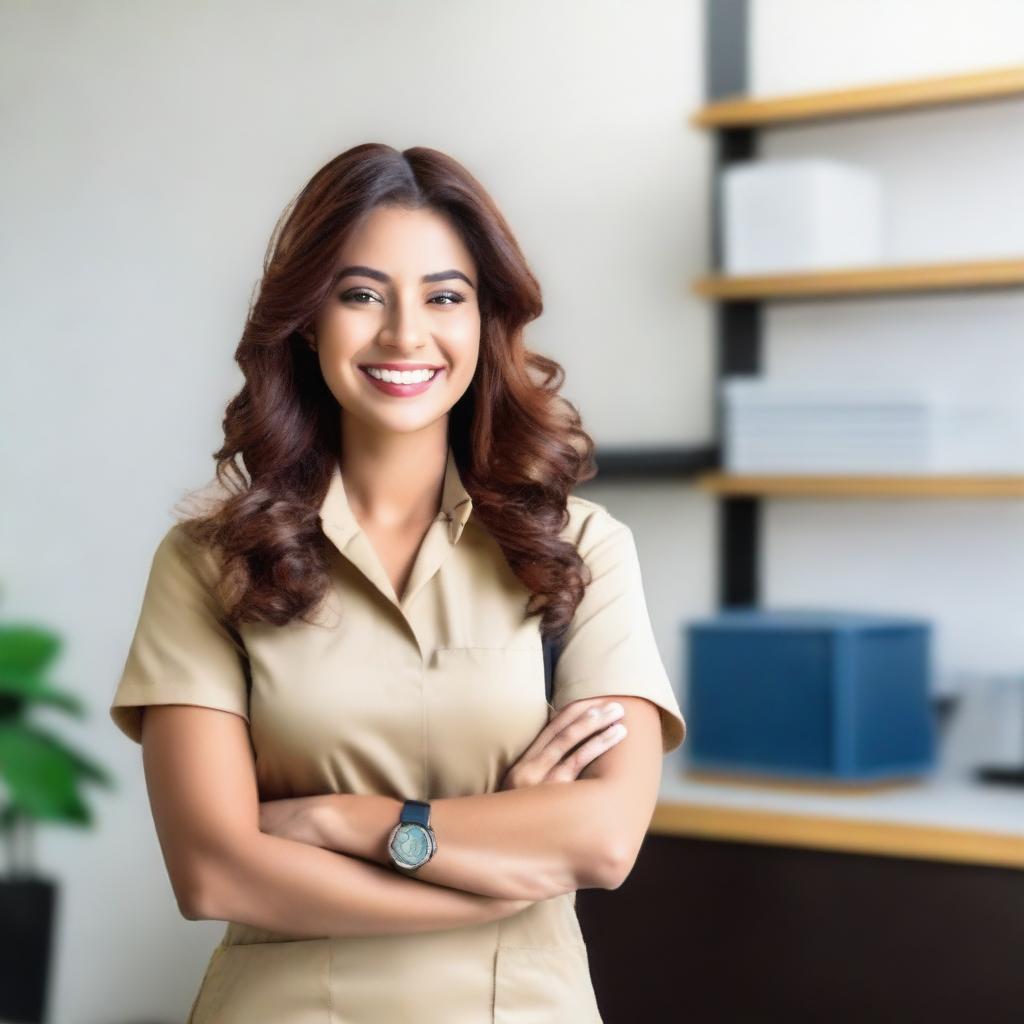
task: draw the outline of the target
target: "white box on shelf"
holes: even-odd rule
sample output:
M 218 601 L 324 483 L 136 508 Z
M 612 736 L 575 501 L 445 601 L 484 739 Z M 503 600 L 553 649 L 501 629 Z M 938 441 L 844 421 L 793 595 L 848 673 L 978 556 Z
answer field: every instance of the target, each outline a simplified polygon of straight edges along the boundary
M 856 164 L 821 158 L 751 160 L 731 165 L 721 175 L 721 220 L 723 231 L 723 271 L 731 275 L 780 273 L 875 265 L 883 262 L 883 225 L 881 184 L 878 175 Z

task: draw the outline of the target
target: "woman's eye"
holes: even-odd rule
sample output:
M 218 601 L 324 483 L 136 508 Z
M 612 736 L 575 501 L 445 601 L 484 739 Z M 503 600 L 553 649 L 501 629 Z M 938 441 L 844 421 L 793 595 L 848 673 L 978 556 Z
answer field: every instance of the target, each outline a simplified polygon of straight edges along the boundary
M 445 298 L 451 301 L 442 304 L 458 304 L 465 301 L 463 296 L 460 293 L 452 291 L 445 291 L 433 297 L 434 298 Z
M 456 291 L 445 291 L 432 296 L 430 301 L 440 305 L 455 305 L 465 301 L 464 296 Z M 367 304 L 363 298 L 379 301 L 377 296 L 372 292 L 366 289 L 355 289 L 344 293 L 341 297 L 342 301 L 354 301 L 358 304 Z M 434 300 L 446 300 L 438 303 Z
M 342 301 L 355 300 L 362 296 L 366 296 L 370 298 L 376 298 L 376 296 L 370 291 L 363 289 L 357 289 L 345 293 L 342 297 Z M 362 301 L 357 304 L 367 304 Z

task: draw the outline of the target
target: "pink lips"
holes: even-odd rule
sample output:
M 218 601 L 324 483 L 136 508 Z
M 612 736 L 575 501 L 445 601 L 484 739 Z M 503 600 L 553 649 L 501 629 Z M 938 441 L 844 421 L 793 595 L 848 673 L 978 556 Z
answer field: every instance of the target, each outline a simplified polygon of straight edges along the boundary
M 445 370 L 437 369 L 431 378 L 423 382 L 406 384 L 382 381 L 372 376 L 365 367 L 360 367 L 360 371 L 371 384 L 384 393 L 397 397 L 411 397 L 426 391 L 440 376 Z

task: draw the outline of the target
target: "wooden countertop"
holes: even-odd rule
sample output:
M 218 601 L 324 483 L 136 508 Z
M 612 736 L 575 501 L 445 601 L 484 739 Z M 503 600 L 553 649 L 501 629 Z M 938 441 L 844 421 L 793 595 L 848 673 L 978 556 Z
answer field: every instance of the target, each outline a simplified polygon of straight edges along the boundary
M 894 783 L 858 785 L 794 782 L 689 772 L 684 764 L 666 764 L 658 803 L 649 833 L 957 862 L 1024 869 L 1024 790 L 978 782 L 961 775 L 945 773 Z

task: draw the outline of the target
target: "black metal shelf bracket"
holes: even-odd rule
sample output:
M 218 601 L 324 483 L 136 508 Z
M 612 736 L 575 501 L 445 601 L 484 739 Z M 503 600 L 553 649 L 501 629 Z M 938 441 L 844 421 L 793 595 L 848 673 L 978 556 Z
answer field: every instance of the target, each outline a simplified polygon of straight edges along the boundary
M 722 496 L 717 499 L 718 601 L 722 607 L 758 605 L 760 598 L 759 553 L 761 502 L 757 497 Z M 708 102 L 748 92 L 749 0 L 705 0 L 705 91 Z M 723 384 L 728 377 L 759 375 L 762 371 L 762 304 L 756 300 L 715 304 L 715 353 L 714 440 L 720 454 L 724 440 Z M 721 187 L 722 173 L 730 165 L 756 158 L 758 133 L 752 128 L 732 128 L 714 132 L 712 175 L 711 265 L 721 273 L 724 253 Z

